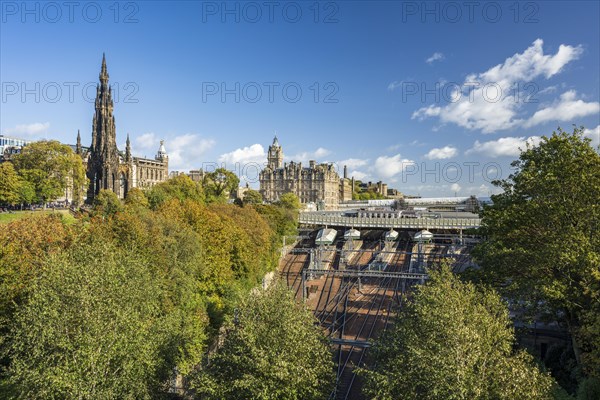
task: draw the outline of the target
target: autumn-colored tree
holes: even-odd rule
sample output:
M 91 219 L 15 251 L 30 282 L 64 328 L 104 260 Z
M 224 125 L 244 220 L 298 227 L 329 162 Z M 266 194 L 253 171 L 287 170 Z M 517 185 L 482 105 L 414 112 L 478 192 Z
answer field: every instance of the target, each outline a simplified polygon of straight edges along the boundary
M 100 282 L 100 275 L 86 275 L 90 285 L 81 289 L 81 293 L 74 294 L 75 283 L 79 282 L 75 269 L 97 268 L 99 274 L 103 268 L 120 270 L 125 264 L 136 263 L 132 268 L 143 268 L 153 279 L 148 284 L 160 286 L 159 303 L 148 297 L 157 314 L 167 327 L 169 336 L 156 361 L 187 374 L 200 364 L 210 340 L 215 337 L 225 317 L 231 314 L 239 296 L 258 284 L 264 273 L 275 266 L 274 233 L 270 223 L 252 205 L 243 208 L 222 204 L 204 205 L 201 188 L 186 176 L 160 187 L 161 199 L 151 208 L 143 206 L 144 193 L 134 190 L 123 208 L 113 192 L 101 192 L 96 201 L 95 212 L 111 218 L 93 218 L 71 226 L 64 225 L 59 217 L 50 217 L 61 226 L 45 221 L 34 223 L 35 218 L 19 221 L 20 225 L 9 225 L 11 231 L 0 230 L 0 291 L 2 295 L 2 336 L 12 347 L 10 352 L 4 351 L 0 360 L 8 369 L 8 375 L 0 376 L 0 398 L 6 382 L 10 382 L 15 391 L 5 397 L 15 396 L 19 393 L 32 393 L 39 388 L 39 396 L 60 397 L 124 397 L 144 397 L 147 388 L 158 384 L 155 367 L 151 366 L 145 375 L 135 368 L 146 363 L 149 347 L 142 348 L 140 356 L 123 357 L 134 369 L 130 378 L 120 375 L 114 381 L 121 384 L 132 378 L 131 392 L 119 392 L 112 382 L 102 382 L 83 371 L 74 372 L 71 361 L 61 356 L 44 353 L 56 340 L 69 346 L 59 351 L 65 354 L 74 354 L 86 364 L 94 346 L 101 349 L 107 342 L 93 330 L 87 335 L 66 335 L 55 330 L 58 320 L 53 320 L 57 304 L 55 297 L 72 296 L 80 302 L 94 302 L 92 287 L 117 302 L 115 281 Z M 39 290 L 34 284 L 47 285 L 59 270 L 69 281 L 62 286 L 53 280 L 51 292 L 40 288 L 43 293 L 35 302 L 24 303 Z M 42 335 L 25 332 L 24 320 L 37 311 L 36 330 L 46 323 L 50 330 Z M 64 308 L 64 321 L 70 326 L 80 326 L 85 308 L 79 313 L 68 307 Z M 108 349 L 106 357 L 97 362 L 111 360 L 105 370 L 118 375 L 121 371 L 111 370 L 120 363 L 108 354 L 120 356 L 116 349 Z M 108 331 L 107 338 L 134 348 L 137 344 Z M 101 386 L 99 393 L 88 391 L 80 385 L 82 378 Z M 102 309 L 95 317 L 88 313 L 90 323 L 101 322 L 110 311 Z M 127 309 L 110 326 L 116 329 L 129 318 Z M 140 334 L 152 340 L 154 333 L 141 329 Z M 94 248 L 87 259 L 79 250 Z M 36 354 L 25 354 L 25 346 L 36 349 Z M 288 210 L 269 205 L 283 216 Z M 70 388 L 63 387 L 55 378 L 69 383 Z M 58 270 L 46 274 L 46 269 L 54 265 Z M 15 318 L 15 311 L 23 310 L 21 317 Z M 32 368 L 33 361 L 40 363 L 40 368 Z M 131 338 L 135 343 L 140 337 L 135 334 Z M 18 325 L 11 325 L 9 321 L 20 321 Z M 35 346 L 24 344 L 36 340 Z M 279 221 L 272 221 L 277 230 Z M 123 285 L 130 281 L 123 276 Z M 134 326 L 141 320 L 132 320 Z M 141 381 L 148 384 L 142 388 Z
M 72 245 L 72 231 L 64 222 L 59 214 L 46 215 L 32 216 L 14 221 L 0 229 L 0 397 L 2 397 L 2 364 L 7 364 L 9 360 L 6 350 L 6 342 L 15 313 L 23 304 L 25 298 L 33 283 L 43 275 L 47 266 L 45 261 L 48 257 L 61 252 Z
M 72 233 L 59 214 L 51 214 L 28 217 L 11 222 L 0 230 L 0 308 L 2 312 L 13 309 L 13 305 L 19 305 L 21 297 L 33 280 L 43 273 L 44 259 L 53 254 L 60 252 L 72 244 Z
M 142 190 L 138 188 L 133 188 L 128 191 L 125 201 L 126 206 L 140 207 L 148 207 L 149 205 L 148 199 Z
M 174 362 L 181 373 L 186 373 L 199 362 L 205 350 L 207 337 L 206 333 L 208 321 L 202 283 L 208 267 L 204 261 L 199 235 L 188 225 L 171 213 L 165 213 L 144 208 L 126 206 L 124 212 L 117 213 L 110 220 L 93 220 L 88 229 L 90 237 L 102 237 L 104 241 L 118 243 L 118 247 L 128 252 L 134 253 L 147 262 L 148 268 L 156 279 L 160 279 L 164 291 L 161 305 L 162 309 L 176 323 L 171 329 L 176 338 L 172 344 L 177 350 Z M 174 209 L 180 209 L 184 206 L 177 200 L 171 200 Z
M 268 224 L 253 207 L 244 207 L 243 209 L 230 205 L 213 204 L 208 208 L 220 215 L 225 215 L 232 219 L 236 227 L 241 229 L 243 234 L 238 235 L 238 241 L 234 241 L 234 253 L 237 257 L 234 260 L 234 270 L 238 272 L 239 277 L 248 281 L 250 286 L 254 286 L 268 270 L 275 268 L 277 263 L 276 249 L 271 244 L 271 240 L 274 233 Z

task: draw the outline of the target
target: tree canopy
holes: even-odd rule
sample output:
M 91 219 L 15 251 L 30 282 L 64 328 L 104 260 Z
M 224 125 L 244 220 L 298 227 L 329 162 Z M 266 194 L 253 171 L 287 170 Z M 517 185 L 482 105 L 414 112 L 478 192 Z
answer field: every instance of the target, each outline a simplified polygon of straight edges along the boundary
M 20 197 L 21 180 L 19 176 L 16 172 L 11 162 L 5 162 L 0 164 L 0 204 L 6 204 L 13 205 L 19 203 L 21 196 Z
M 86 178 L 81 157 L 73 152 L 71 148 L 56 141 L 37 141 L 24 146 L 20 154 L 14 157 L 15 168 L 21 177 L 31 185 L 35 194 L 35 201 L 46 203 L 64 195 L 67 188 L 73 188 L 75 199 L 81 198 L 81 189 L 86 183 Z
M 151 398 L 164 380 L 161 353 L 167 352 L 171 340 L 166 315 L 162 313 L 161 304 L 163 289 L 139 256 L 119 249 L 112 244 L 95 240 L 88 245 L 79 245 L 69 252 L 48 258 L 44 274 L 32 282 L 26 304 L 17 311 L 9 351 L 11 362 L 9 369 L 10 379 L 18 398 L 31 399 L 64 398 L 95 399 Z
M 243 203 L 246 204 L 262 204 L 263 200 L 263 198 L 260 192 L 255 190 L 250 189 L 245 192 L 243 199 Z
M 107 217 L 113 215 L 118 212 L 123 210 L 123 206 L 120 200 L 116 194 L 111 190 L 106 190 L 102 189 L 94 198 L 93 202 L 94 210 L 94 214 L 101 215 Z
M 207 195 L 207 200 L 210 202 L 225 202 L 229 197 L 239 186 L 239 178 L 232 172 L 224 168 L 219 168 L 212 172 L 208 173 L 205 175 L 203 184 Z
M 260 283 L 265 273 L 277 266 L 280 224 L 289 224 L 288 219 L 270 220 L 251 205 L 242 208 L 225 204 L 204 204 L 201 187 L 186 176 L 164 184 L 160 189 L 164 196 L 151 207 L 146 206 L 144 191 L 131 190 L 124 208 L 112 192 L 101 192 L 91 219 L 83 215 L 74 224 L 67 224 L 58 216 L 29 217 L 11 223 L 0 231 L 0 398 L 23 396 L 53 398 L 156 398 L 165 394 L 169 378 L 175 370 L 186 376 L 202 362 L 208 345 L 217 338 L 222 322 L 231 314 L 239 297 Z M 282 211 L 279 207 L 260 205 L 264 209 Z
M 413 296 L 400 310 L 391 327 L 373 347 L 374 368 L 360 371 L 365 378 L 364 394 L 371 399 L 459 400 L 486 399 L 550 399 L 553 380 L 546 374 L 540 372 L 526 352 L 513 350 L 514 338 L 507 307 L 493 290 L 477 287 L 470 283 L 462 283 L 445 264 L 438 270 L 430 270 L 430 279 L 423 285 L 416 288 Z
M 282 195 L 277 203 L 277 205 L 286 209 L 294 211 L 298 211 L 300 209 L 301 205 L 299 198 L 293 193 L 289 192 Z
M 487 239 L 474 252 L 481 267 L 476 276 L 493 286 L 532 315 L 563 323 L 570 331 L 575 339 L 574 348 L 577 360 L 583 362 L 589 373 L 600 370 L 599 322 L 600 300 L 600 156 L 590 145 L 589 140 L 582 136 L 583 128 L 575 128 L 571 134 L 559 129 L 549 137 L 543 137 L 539 145 L 526 148 L 512 165 L 516 170 L 506 179 L 494 183 L 504 191 L 492 197 L 493 205 L 484 209 L 482 218 L 483 232 Z
M 306 400 L 327 398 L 332 388 L 333 377 L 333 362 L 326 338 L 316 325 L 311 312 L 304 305 L 296 303 L 293 295 L 283 283 L 276 282 L 267 289 L 254 291 L 240 303 L 232 320 L 226 324 L 226 335 L 222 347 L 211 357 L 207 366 L 195 377 L 194 384 L 202 398 L 213 399 L 289 399 Z
M 192 180 L 191 178 L 183 174 L 181 174 L 169 179 L 154 186 L 147 192 L 148 202 L 153 209 L 157 208 L 162 204 L 170 200 L 175 199 L 183 202 L 186 200 L 190 200 L 199 203 L 204 203 L 205 199 L 205 193 L 201 184 Z

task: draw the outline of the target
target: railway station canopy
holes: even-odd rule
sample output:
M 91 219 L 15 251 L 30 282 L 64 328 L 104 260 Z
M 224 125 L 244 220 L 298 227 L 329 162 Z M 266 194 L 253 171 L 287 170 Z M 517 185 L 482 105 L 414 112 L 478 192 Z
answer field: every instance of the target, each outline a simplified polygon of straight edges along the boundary
M 344 238 L 347 239 L 360 239 L 360 231 L 357 230 L 352 228 L 352 229 L 347 230 L 344 235 Z
M 421 230 L 414 235 L 414 241 L 419 242 L 423 242 L 430 241 L 433 239 L 433 235 L 430 231 L 426 230 Z
M 315 242 L 316 245 L 332 245 L 337 235 L 337 231 L 333 229 L 328 228 L 324 228 L 324 229 L 319 230 L 316 237 Z

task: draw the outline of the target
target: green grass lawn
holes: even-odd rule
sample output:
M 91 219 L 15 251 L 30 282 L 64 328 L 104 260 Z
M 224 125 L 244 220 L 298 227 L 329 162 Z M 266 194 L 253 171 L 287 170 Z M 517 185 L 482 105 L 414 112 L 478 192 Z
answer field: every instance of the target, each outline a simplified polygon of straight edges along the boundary
M 0 224 L 7 224 L 12 221 L 33 216 L 46 214 L 50 214 L 54 213 L 61 214 L 65 220 L 67 224 L 73 224 L 76 220 L 71 213 L 67 210 L 59 210 L 55 211 L 49 210 L 44 211 L 17 211 L 13 213 L 0 213 Z

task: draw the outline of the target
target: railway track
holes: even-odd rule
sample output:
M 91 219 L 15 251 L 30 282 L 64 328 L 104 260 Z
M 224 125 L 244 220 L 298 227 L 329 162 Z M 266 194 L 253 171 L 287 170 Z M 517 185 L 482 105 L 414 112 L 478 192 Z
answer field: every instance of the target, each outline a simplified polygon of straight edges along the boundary
M 394 305 L 398 304 L 403 286 L 399 278 L 381 278 L 368 283 L 365 282 L 363 292 L 357 298 L 353 299 L 348 295 L 337 305 L 343 309 L 338 313 L 340 317 L 334 321 L 330 335 L 353 342 L 365 342 L 379 335 L 387 327 Z M 357 376 L 354 372 L 356 368 L 363 366 L 368 349 L 362 346 L 340 344 L 336 353 L 337 369 L 336 389 L 331 393 L 330 399 L 362 399 L 360 391 L 356 389 Z M 405 254 L 395 254 L 388 264 L 388 271 L 402 271 L 406 266 Z M 408 242 L 400 242 L 398 248 L 404 248 L 408 247 Z
M 360 389 L 360 380 L 354 371 L 368 363 L 368 349 L 365 343 L 377 337 L 387 328 L 396 309 L 401 306 L 404 296 L 417 281 L 393 277 L 373 278 L 343 277 L 331 274 L 326 274 L 310 282 L 310 286 L 318 291 L 318 296 L 309 296 L 306 303 L 313 311 L 323 330 L 334 342 L 337 376 L 335 389 L 331 394 L 330 399 L 359 400 L 363 399 Z M 329 250 L 331 256 L 329 268 L 337 270 L 343 268 L 356 270 L 384 264 L 387 272 L 409 272 L 412 258 L 413 265 L 418 257 L 424 265 L 429 266 L 449 256 L 447 243 L 424 244 L 420 255 L 415 252 L 417 247 L 406 233 L 402 234 L 396 246 L 384 246 L 379 235 L 364 238 L 358 251 L 345 258 L 341 256 L 344 247 L 343 243 L 338 242 Z M 288 285 L 296 294 L 297 298 L 302 298 L 302 270 L 307 267 L 310 260 L 308 249 L 312 242 L 297 252 L 292 252 L 285 257 L 280 266 L 280 275 L 284 277 Z M 455 261 L 463 260 L 462 254 Z

